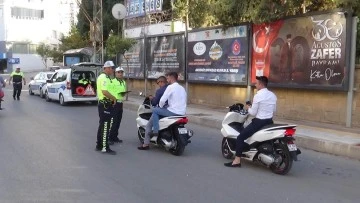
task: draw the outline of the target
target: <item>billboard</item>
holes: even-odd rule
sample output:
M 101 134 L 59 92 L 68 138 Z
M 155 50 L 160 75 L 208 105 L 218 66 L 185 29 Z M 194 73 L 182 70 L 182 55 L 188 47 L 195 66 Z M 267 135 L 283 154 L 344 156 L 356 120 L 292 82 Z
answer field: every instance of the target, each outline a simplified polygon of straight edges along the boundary
M 224 83 L 241 84 L 245 85 L 247 84 L 248 56 L 249 51 L 248 44 L 248 25 L 242 25 L 240 26 L 232 27 L 225 30 L 220 29 L 213 29 L 200 31 L 196 31 L 189 33 L 187 58 L 188 60 L 188 67 L 187 72 L 189 81 L 216 82 L 217 84 Z
M 253 25 L 252 54 L 251 83 L 255 82 L 255 76 L 260 76 L 264 75 L 269 77 L 269 85 L 281 87 L 310 88 L 313 89 L 331 89 L 346 90 L 348 85 L 347 54 L 346 48 L 348 45 L 347 36 L 350 32 L 347 31 L 348 27 L 347 19 L 344 12 L 329 13 L 293 18 L 281 20 L 267 24 Z
M 179 80 L 184 80 L 185 62 L 185 45 L 184 34 L 177 34 L 173 35 L 159 36 L 147 38 L 146 43 L 147 43 L 146 48 L 146 60 L 147 74 L 147 78 L 157 78 L 162 75 L 168 72 L 177 72 L 179 76 Z
M 130 18 L 142 16 L 145 16 L 145 14 L 149 14 L 159 12 L 163 11 L 162 10 L 163 0 L 127 0 L 125 1 L 126 11 L 126 18 Z
M 124 56 L 120 56 L 120 65 L 124 68 L 126 77 L 133 78 L 138 78 L 143 79 L 144 77 L 144 40 L 142 39 L 137 39 L 137 43 L 130 48 L 126 53 L 125 51 L 125 59 Z

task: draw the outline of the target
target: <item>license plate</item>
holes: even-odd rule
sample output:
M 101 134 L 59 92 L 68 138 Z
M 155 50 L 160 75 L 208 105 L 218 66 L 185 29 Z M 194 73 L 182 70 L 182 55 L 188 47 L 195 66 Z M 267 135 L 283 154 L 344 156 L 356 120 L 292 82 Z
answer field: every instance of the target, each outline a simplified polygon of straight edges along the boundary
M 297 149 L 296 145 L 294 144 L 289 144 L 287 145 L 290 152 L 291 151 L 296 151 Z
M 186 128 L 178 128 L 179 134 L 187 134 L 187 132 L 188 132 Z

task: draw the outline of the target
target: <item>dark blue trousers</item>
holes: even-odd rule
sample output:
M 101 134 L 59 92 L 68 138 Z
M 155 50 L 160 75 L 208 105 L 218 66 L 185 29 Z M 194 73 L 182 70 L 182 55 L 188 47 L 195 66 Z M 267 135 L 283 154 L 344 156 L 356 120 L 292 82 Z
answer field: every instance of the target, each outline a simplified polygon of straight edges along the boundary
M 244 141 L 250 137 L 255 133 L 265 126 L 268 125 L 273 124 L 273 120 L 271 119 L 262 119 L 254 118 L 250 124 L 245 128 L 241 131 L 240 135 L 237 137 L 236 146 L 236 156 L 241 157 L 241 155 L 246 145 Z

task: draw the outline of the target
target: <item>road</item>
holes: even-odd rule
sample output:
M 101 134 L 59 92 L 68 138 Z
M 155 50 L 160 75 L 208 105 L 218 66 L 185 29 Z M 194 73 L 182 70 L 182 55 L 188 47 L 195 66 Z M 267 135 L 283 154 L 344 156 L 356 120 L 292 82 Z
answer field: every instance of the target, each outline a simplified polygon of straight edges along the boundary
M 307 150 L 299 157 L 300 161 L 294 163 L 293 168 L 287 176 L 277 175 L 259 164 L 243 162 L 243 168 L 225 168 L 222 163 L 227 162 L 221 155 L 220 149 L 221 137 L 219 130 L 189 124 L 188 128 L 194 130 L 195 134 L 190 145 L 186 148 L 183 156 L 177 157 L 159 148 L 153 147 L 148 151 L 140 151 L 136 148 L 139 144 L 136 132 L 135 112 L 125 110 L 121 130 L 121 137 L 125 143 L 111 147 L 119 153 L 115 156 L 94 152 L 98 119 L 96 106 L 88 104 L 73 104 L 64 107 L 54 102 L 48 103 L 36 96 L 29 96 L 24 90 L 21 101 L 13 101 L 7 90 L 6 102 L 2 103 L 5 110 L 0 111 L 0 155 L 2 162 L 0 166 L 0 202 L 135 202 L 276 202 L 359 202 L 360 162 Z

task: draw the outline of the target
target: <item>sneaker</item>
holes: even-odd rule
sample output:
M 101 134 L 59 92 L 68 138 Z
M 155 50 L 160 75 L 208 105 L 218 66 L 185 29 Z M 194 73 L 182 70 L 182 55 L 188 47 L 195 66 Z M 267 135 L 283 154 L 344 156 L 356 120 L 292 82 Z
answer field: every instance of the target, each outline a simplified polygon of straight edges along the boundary
M 101 150 L 102 153 L 106 153 L 112 155 L 116 155 L 116 151 L 114 151 L 110 149 L 106 149 L 104 150 L 105 149 Z

